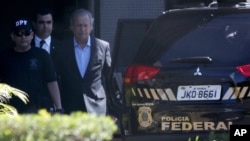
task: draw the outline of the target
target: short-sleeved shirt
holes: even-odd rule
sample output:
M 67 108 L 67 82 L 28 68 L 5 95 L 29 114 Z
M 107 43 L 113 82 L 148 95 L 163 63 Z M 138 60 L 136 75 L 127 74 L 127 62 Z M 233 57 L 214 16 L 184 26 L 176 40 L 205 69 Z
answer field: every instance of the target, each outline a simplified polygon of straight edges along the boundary
M 10 101 L 10 104 L 15 107 L 16 107 L 19 112 L 24 112 L 34 107 L 39 108 L 49 108 L 48 103 L 52 101 L 49 96 L 47 85 L 48 82 L 56 81 L 56 76 L 55 69 L 52 62 L 51 58 L 45 50 L 33 47 L 31 49 L 25 52 L 17 52 L 11 49 L 3 53 L 0 57 L 0 67 L 1 65 L 0 78 L 2 83 L 6 83 L 13 87 L 17 88 L 28 93 L 29 97 L 29 101 L 28 105 L 24 105 L 24 103 L 16 98 L 12 98 Z

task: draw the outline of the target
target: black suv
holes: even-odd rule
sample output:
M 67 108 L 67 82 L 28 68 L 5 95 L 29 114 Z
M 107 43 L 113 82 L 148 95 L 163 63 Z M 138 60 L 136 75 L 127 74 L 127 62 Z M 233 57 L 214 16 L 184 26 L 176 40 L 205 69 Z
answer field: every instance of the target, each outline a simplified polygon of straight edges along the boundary
M 161 141 L 174 140 L 178 141 L 182 140 L 187 141 L 190 137 L 193 141 L 195 137 L 199 137 L 201 141 L 208 140 L 213 136 L 218 140 L 229 140 L 229 135 L 230 125 L 235 124 L 250 124 L 250 22 L 250 9 L 245 6 L 235 6 L 231 7 L 214 7 L 190 8 L 166 11 L 156 19 L 134 20 L 119 21 L 115 47 L 113 51 L 113 61 L 112 76 L 110 76 L 108 89 L 111 101 L 111 105 L 117 113 L 119 120 L 123 140 L 134 141 L 142 140 L 145 141 Z

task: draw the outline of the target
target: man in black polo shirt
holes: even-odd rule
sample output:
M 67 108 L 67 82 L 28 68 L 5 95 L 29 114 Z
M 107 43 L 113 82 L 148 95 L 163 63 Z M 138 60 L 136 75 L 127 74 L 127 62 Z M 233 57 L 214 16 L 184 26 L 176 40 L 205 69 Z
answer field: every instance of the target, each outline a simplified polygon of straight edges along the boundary
M 55 69 L 50 56 L 45 50 L 39 48 L 31 47 L 31 41 L 34 35 L 31 24 L 27 19 L 22 18 L 17 20 L 13 24 L 13 28 L 11 34 L 11 38 L 15 44 L 14 48 L 11 48 L 1 54 L 0 59 L 0 67 L 1 65 L 0 73 L 0 77 L 1 83 L 6 83 L 13 87 L 17 88 L 28 93 L 29 97 L 29 101 L 26 105 L 19 99 L 14 97 L 11 99 L 9 104 L 13 106 L 17 109 L 19 113 L 34 113 L 38 110 L 42 108 L 54 108 L 58 110 L 62 110 L 60 94 L 59 90 L 56 76 Z M 51 102 L 48 101 L 53 101 L 53 105 Z

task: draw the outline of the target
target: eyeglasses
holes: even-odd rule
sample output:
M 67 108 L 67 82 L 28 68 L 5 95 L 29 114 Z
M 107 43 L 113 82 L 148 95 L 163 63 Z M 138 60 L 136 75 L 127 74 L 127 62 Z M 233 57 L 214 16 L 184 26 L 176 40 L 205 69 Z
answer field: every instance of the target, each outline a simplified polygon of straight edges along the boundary
M 21 31 L 17 32 L 14 32 L 15 35 L 19 37 L 26 36 L 28 36 L 32 33 L 29 31 Z

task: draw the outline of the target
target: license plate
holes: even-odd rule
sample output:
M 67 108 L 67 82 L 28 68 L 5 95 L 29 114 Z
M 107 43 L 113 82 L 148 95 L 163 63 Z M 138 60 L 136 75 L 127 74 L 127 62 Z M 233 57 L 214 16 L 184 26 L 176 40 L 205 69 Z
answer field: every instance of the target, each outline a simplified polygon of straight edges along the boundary
M 180 86 L 178 87 L 177 96 L 177 100 L 180 101 L 185 101 L 202 100 L 219 100 L 221 95 L 221 86 L 219 85 L 197 85 L 193 86 Z

